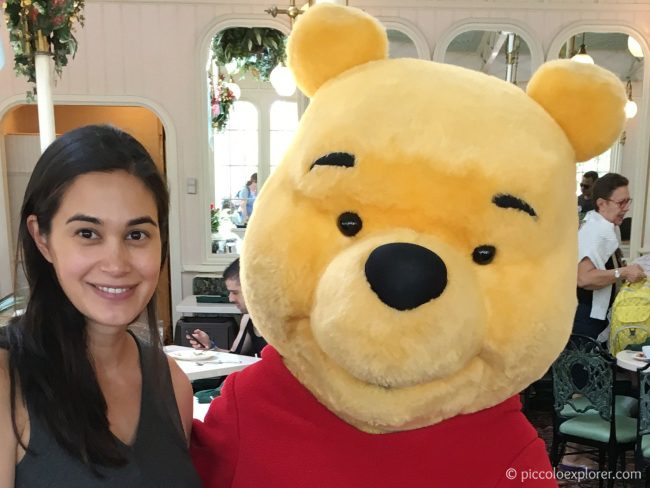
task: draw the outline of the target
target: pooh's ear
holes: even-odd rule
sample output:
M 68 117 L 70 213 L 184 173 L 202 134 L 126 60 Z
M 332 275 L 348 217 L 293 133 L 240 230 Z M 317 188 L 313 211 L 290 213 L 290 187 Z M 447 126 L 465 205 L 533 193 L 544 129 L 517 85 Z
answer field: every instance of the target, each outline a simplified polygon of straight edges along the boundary
M 546 63 L 535 73 L 528 84 L 527 93 L 551 115 L 564 131 L 574 149 L 577 162 L 585 161 L 603 152 L 610 147 L 621 133 L 625 122 L 624 108 L 626 101 L 625 89 L 620 80 L 612 73 L 595 65 L 583 64 L 569 60 L 558 60 Z
M 331 4 L 318 4 L 309 8 L 306 13 L 300 15 L 289 37 L 287 49 L 289 66 L 301 91 L 310 97 L 328 80 L 353 67 L 370 61 L 388 58 L 388 39 L 384 28 L 376 19 L 358 9 Z

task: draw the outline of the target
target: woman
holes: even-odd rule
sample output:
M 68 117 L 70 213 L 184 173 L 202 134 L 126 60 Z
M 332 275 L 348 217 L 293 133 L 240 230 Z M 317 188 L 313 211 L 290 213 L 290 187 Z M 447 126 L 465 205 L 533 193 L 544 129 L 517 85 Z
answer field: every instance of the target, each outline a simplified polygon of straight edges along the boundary
M 253 206 L 257 195 L 257 173 L 253 173 L 250 178 L 246 183 L 245 187 L 238 192 L 237 196 L 240 200 L 240 205 L 238 211 L 240 224 L 247 224 L 248 220 L 249 220 L 253 210 Z
M 161 350 L 156 324 L 154 295 L 162 263 L 166 260 L 168 237 L 168 193 L 165 183 L 145 149 L 130 135 L 108 126 L 88 126 L 69 132 L 52 143 L 38 161 L 25 191 L 18 236 L 19 249 L 30 292 L 24 315 L 13 319 L 0 336 L 0 486 L 96 487 L 200 487 L 187 451 L 192 416 L 192 400 L 190 383 L 173 360 L 167 360 Z M 127 329 L 146 309 L 150 342 L 140 342 Z
M 607 327 L 607 313 L 613 302 L 615 290 L 613 285 L 619 279 L 635 282 L 645 279 L 646 275 L 638 264 L 622 266 L 622 262 L 616 262 L 615 256 L 619 243 L 615 228 L 620 225 L 631 204 L 627 178 L 615 173 L 610 173 L 596 180 L 593 186 L 592 199 L 596 209 L 586 214 L 585 222 L 579 231 L 578 238 L 579 255 L 578 260 L 578 286 L 577 290 L 578 304 L 573 327 L 573 333 L 586 335 L 595 338 Z

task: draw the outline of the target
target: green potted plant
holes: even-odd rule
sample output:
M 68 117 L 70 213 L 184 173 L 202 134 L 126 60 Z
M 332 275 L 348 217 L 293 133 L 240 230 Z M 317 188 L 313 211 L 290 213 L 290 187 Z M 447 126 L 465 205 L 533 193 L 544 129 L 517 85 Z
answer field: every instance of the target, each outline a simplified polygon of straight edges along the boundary
M 210 209 L 211 232 L 216 235 L 219 231 L 220 220 L 219 209 L 215 208 L 214 204 L 211 204 Z

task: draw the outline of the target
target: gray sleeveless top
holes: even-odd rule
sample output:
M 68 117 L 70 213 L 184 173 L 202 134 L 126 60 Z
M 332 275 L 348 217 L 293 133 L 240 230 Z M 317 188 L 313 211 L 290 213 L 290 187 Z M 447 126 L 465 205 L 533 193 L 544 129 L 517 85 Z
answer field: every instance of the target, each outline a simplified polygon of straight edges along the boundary
M 130 446 L 118 441 L 121 449 L 128 462 L 126 466 L 118 468 L 97 467 L 97 471 L 104 475 L 101 479 L 95 476 L 88 467 L 60 447 L 43 422 L 33 415 L 28 404 L 30 427 L 29 451 L 17 465 L 15 473 L 15 488 L 92 488 L 96 487 L 135 488 L 189 488 L 200 487 L 201 483 L 191 463 L 174 394 L 168 364 L 161 362 L 161 371 L 166 377 L 162 383 L 161 393 L 155 394 L 152 366 L 156 354 L 162 354 L 155 349 L 134 337 L 138 345 L 142 375 L 141 411 L 134 444 Z

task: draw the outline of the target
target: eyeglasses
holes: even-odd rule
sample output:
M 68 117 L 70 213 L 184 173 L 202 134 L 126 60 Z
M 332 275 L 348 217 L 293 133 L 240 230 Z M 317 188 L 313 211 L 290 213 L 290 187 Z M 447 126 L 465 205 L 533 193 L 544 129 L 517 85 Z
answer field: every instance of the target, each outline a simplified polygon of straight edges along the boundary
M 619 208 L 623 209 L 629 207 L 632 201 L 632 198 L 628 198 L 618 201 L 607 199 L 606 200 L 616 204 Z

